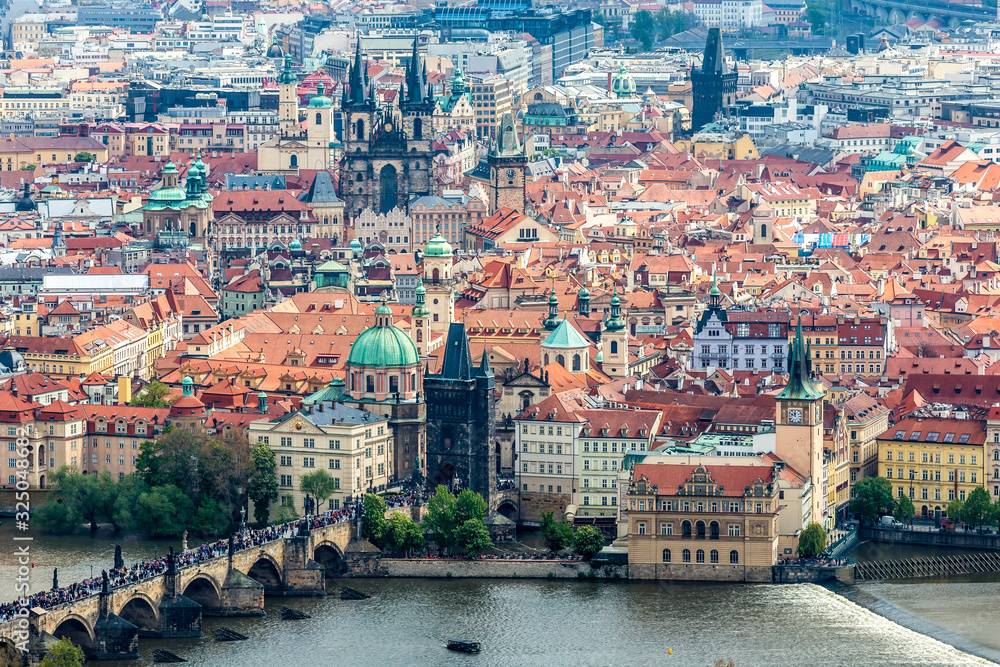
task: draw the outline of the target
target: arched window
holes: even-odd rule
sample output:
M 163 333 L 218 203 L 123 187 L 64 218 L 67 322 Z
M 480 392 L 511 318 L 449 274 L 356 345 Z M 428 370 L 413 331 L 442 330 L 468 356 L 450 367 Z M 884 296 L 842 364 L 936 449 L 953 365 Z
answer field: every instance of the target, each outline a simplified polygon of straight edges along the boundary
M 682 524 L 682 537 L 686 538 L 690 538 L 692 534 L 692 529 L 691 522 L 685 520 Z
M 365 127 L 364 120 L 360 117 L 355 124 L 355 138 L 359 140 L 364 139 Z
M 667 563 L 671 562 L 671 553 L 669 549 L 663 549 L 662 554 L 662 562 Z
M 321 113 L 317 112 L 315 118 L 315 125 L 318 127 L 322 126 L 323 122 L 322 121 L 322 117 Z
M 766 224 L 761 224 L 760 231 L 760 236 L 765 239 L 766 239 L 767 235 L 767 228 Z
M 581 358 L 579 354 L 574 354 L 572 363 L 573 371 L 581 371 Z
M 703 563 L 705 562 L 704 557 L 705 559 L 705 555 L 704 550 L 700 549 L 698 549 L 696 553 L 696 562 L 699 563 Z
M 565 359 L 563 355 L 559 354 L 561 355 L 557 355 L 556 359 L 556 363 L 557 363 L 565 368 L 566 367 L 565 363 Z
M 993 455 L 993 460 L 998 461 L 996 460 L 1000 460 L 1000 450 L 994 450 Z
M 719 539 L 719 529 L 720 531 L 719 523 L 713 520 L 710 525 L 710 539 Z
M 718 551 L 713 549 L 710 553 L 710 563 L 717 564 L 719 561 L 719 555 Z
M 423 330 L 418 328 L 417 330 L 416 339 L 417 337 L 417 342 L 423 342 Z
M 618 345 L 617 341 L 611 341 L 610 344 L 610 348 L 611 354 L 617 354 L 618 350 Z
M 436 282 L 439 280 L 439 270 L 438 268 L 434 268 L 432 272 L 432 280 Z
M 689 549 L 684 549 L 682 553 L 682 561 L 685 563 L 690 563 L 691 561 L 691 554 Z
M 373 375 L 366 375 L 366 392 L 375 392 L 375 379 Z
M 705 523 L 702 521 L 698 521 L 696 525 L 697 532 L 697 536 L 700 540 L 705 538 Z
M 294 167 L 293 168 L 298 166 L 297 161 L 297 155 L 292 154 L 290 157 L 290 167 Z
M 545 354 L 544 359 L 544 365 L 548 365 L 550 363 L 549 356 L 548 354 Z
M 422 139 L 422 118 L 415 118 L 413 126 L 413 138 L 418 140 Z M 419 169 L 419 165 L 417 168 Z
M 739 558 L 738 551 L 733 549 L 730 553 L 730 563 L 733 564 L 738 564 L 739 562 Z

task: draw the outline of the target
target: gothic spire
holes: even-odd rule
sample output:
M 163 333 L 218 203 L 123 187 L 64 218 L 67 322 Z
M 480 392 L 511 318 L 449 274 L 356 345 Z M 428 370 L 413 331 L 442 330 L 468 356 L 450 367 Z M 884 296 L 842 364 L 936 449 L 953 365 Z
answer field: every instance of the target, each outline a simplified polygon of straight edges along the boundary
M 809 375 L 809 362 L 807 358 L 808 352 L 804 339 L 802 329 L 801 315 L 799 315 L 796 331 L 789 353 L 788 372 L 788 385 L 775 397 L 779 399 L 800 400 L 818 400 L 823 398 L 824 394 L 822 390 L 814 384 Z
M 351 68 L 349 78 L 349 104 L 357 106 L 362 106 L 366 105 L 368 101 L 367 78 L 367 73 L 361 50 L 360 36 L 358 36 L 354 63 Z

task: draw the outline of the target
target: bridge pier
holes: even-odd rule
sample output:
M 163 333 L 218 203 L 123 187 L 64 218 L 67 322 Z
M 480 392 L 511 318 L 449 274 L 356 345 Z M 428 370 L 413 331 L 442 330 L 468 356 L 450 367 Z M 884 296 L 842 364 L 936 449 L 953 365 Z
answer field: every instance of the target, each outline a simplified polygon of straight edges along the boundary
M 283 554 L 284 565 L 282 575 L 282 585 L 281 590 L 269 594 L 289 596 L 319 596 L 326 595 L 325 569 L 310 556 L 311 531 L 303 520 L 294 537 L 285 540 Z
M 139 659 L 138 638 L 139 632 L 138 627 L 113 613 L 113 592 L 106 587 L 99 595 L 99 617 L 94 626 L 94 639 L 93 644 L 89 651 L 85 650 L 88 659 L 107 660 Z
M 140 636 L 165 637 L 202 637 L 202 609 L 201 605 L 180 594 L 178 590 L 177 572 L 172 553 L 168 563 L 168 569 L 164 576 L 164 593 L 157 610 L 158 614 L 157 631 L 145 631 L 140 628 Z

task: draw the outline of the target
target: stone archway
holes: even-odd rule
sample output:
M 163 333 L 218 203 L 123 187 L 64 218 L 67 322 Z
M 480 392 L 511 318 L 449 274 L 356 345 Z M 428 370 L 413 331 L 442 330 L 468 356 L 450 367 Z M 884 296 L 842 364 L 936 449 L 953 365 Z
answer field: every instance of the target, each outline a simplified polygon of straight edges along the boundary
M 261 556 L 247 572 L 247 576 L 263 585 L 266 593 L 272 593 L 283 589 L 283 583 L 281 573 L 276 564 L 268 556 Z
M 94 638 L 93 632 L 89 624 L 82 618 L 78 616 L 72 615 L 66 618 L 58 625 L 53 634 L 57 639 L 67 638 L 88 653 L 93 648 Z
M 516 520 L 518 515 L 518 509 L 516 504 L 513 500 L 507 499 L 500 503 L 496 511 L 507 519 Z
M 138 628 L 140 636 L 151 636 L 159 633 L 159 622 L 156 607 L 149 599 L 142 595 L 137 595 L 128 601 L 120 610 L 118 615 Z
M 329 543 L 323 543 L 315 548 L 313 557 L 316 562 L 325 568 L 325 573 L 328 578 L 340 576 L 347 573 L 348 567 L 341 551 L 337 545 Z
M 184 596 L 200 605 L 206 610 L 215 610 L 220 608 L 221 604 L 221 595 L 218 587 L 216 583 L 205 575 L 198 575 L 185 586 L 183 593 Z
M 395 167 L 391 164 L 387 164 L 379 171 L 380 199 L 380 213 L 387 214 L 393 210 L 398 204 L 398 173 Z
M 432 487 L 442 484 L 446 486 L 451 490 L 452 483 L 457 470 L 455 466 L 449 462 L 445 462 L 437 470 L 432 481 Z

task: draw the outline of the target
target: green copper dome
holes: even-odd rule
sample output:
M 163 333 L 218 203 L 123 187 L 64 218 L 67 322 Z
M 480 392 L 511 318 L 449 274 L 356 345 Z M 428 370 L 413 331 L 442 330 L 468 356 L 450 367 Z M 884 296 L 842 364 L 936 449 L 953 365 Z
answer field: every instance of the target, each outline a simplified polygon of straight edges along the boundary
M 317 94 L 309 102 L 309 108 L 331 108 L 333 103 L 331 98 L 325 96 L 325 86 L 321 81 L 317 86 Z
M 440 233 L 438 233 L 429 240 L 423 251 L 425 257 L 450 257 L 453 253 L 452 247 Z
M 353 238 L 350 242 L 349 246 L 352 251 L 361 252 L 363 248 L 360 242 L 357 238 Z
M 293 251 L 298 251 L 302 250 L 302 246 L 301 242 L 297 239 L 293 239 L 289 245 L 289 249 Z
M 378 315 L 391 315 L 393 310 L 384 303 L 378 307 L 375 312 Z
M 367 329 L 360 334 L 352 346 L 347 365 L 357 367 L 401 367 L 419 365 L 419 356 L 415 344 L 404 331 L 390 324 L 381 324 Z M 384 308 L 391 313 L 391 309 L 386 306 L 380 306 L 376 313 Z

